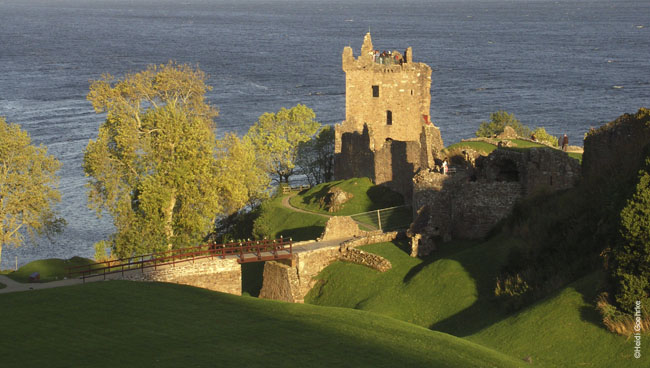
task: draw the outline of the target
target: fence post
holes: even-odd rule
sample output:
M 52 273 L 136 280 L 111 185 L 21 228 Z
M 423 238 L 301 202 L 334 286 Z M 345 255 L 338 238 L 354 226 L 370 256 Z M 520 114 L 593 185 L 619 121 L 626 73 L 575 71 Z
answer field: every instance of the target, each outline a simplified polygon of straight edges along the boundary
M 381 223 L 380 211 L 378 208 L 377 212 L 378 224 L 380 232 L 382 230 Z

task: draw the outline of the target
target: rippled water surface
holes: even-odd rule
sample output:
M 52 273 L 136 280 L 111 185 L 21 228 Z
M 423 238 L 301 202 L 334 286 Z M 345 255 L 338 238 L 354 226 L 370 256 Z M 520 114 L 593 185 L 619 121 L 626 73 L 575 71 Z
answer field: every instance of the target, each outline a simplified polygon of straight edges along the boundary
M 364 35 L 370 29 L 377 50 L 413 48 L 415 61 L 425 62 L 433 68 L 431 116 L 448 144 L 472 135 L 479 123 L 499 108 L 514 113 L 525 125 L 546 127 L 553 135 L 568 133 L 572 144 L 579 144 L 586 130 L 627 112 L 635 112 L 640 106 L 650 106 L 650 4 L 647 0 L 619 1 L 513 1 L 491 0 L 429 1 L 386 1 L 188 0 L 184 1 L 120 0 L 0 0 L 0 115 L 28 130 L 35 142 L 44 144 L 64 164 L 60 173 L 63 200 L 59 208 L 69 224 L 64 233 L 51 242 L 45 239 L 18 249 L 3 249 L 1 269 L 46 257 L 93 256 L 92 243 L 107 237 L 112 231 L 110 218 L 98 219 L 87 207 L 81 163 L 86 142 L 95 137 L 103 117 L 95 114 L 85 98 L 90 81 L 108 73 L 118 76 L 144 69 L 148 64 L 175 61 L 197 64 L 210 75 L 208 101 L 219 108 L 218 135 L 232 130 L 241 134 L 263 113 L 303 103 L 314 109 L 322 123 L 335 124 L 344 118 L 344 75 L 341 69 L 342 47 L 351 45 L 357 54 Z

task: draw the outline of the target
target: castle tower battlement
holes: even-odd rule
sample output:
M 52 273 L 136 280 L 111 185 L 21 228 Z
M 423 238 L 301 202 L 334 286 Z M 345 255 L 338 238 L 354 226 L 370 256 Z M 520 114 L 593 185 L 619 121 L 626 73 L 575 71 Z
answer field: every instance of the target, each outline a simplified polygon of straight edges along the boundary
M 427 64 L 414 62 L 412 48 L 408 47 L 403 54 L 395 50 L 380 54 L 373 46 L 371 36 L 368 32 L 364 38 L 360 54 L 355 58 L 352 47 L 345 47 L 342 54 L 342 68 L 346 76 L 346 120 L 335 126 L 335 161 L 334 174 L 337 179 L 366 176 L 378 184 L 385 184 L 403 194 L 406 200 L 410 200 L 413 174 L 422 167 L 433 167 L 434 159 L 443 146 L 439 130 L 429 121 L 430 107 L 431 69 Z
M 412 62 L 412 48 L 407 48 L 403 55 L 394 49 L 389 57 L 383 57 L 375 54 L 370 33 L 365 35 L 360 55 L 355 58 L 351 47 L 345 47 L 342 56 L 342 66 L 346 76 L 346 119 L 342 126 L 342 132 L 362 131 L 364 123 L 373 128 L 375 146 L 379 146 L 387 139 L 405 141 L 418 141 L 421 127 L 429 121 L 430 105 L 431 69 L 427 64 Z

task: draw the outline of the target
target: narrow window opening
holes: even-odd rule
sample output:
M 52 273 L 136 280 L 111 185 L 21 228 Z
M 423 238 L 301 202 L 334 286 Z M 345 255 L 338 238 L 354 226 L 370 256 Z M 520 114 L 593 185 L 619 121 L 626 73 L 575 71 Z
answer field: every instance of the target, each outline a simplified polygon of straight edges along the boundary
M 410 91 L 411 93 L 412 96 L 414 93 L 414 91 L 413 90 Z
M 386 116 L 386 124 L 388 125 L 392 125 L 392 111 L 388 110 L 387 109 Z
M 372 88 L 372 92 L 374 98 L 375 96 L 375 98 L 379 97 L 379 86 L 377 85 L 373 85 Z

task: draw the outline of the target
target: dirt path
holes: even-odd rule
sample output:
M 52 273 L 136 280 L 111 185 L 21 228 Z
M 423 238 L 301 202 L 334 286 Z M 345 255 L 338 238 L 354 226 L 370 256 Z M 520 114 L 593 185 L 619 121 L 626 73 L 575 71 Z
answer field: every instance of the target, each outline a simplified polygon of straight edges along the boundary
M 296 196 L 297 194 L 298 193 L 293 193 L 289 195 L 282 198 L 282 205 L 286 208 L 296 212 L 311 214 L 316 215 L 323 217 L 329 218 L 333 217 L 332 215 L 328 215 L 310 211 L 295 207 L 290 203 L 290 199 Z
M 282 205 L 286 208 L 296 212 L 311 214 L 316 215 L 327 218 L 335 217 L 333 215 L 329 215 L 311 211 L 308 211 L 294 206 L 290 203 L 290 199 L 297 195 L 297 193 L 293 193 L 289 195 L 282 198 Z M 370 224 L 365 223 L 352 219 L 361 229 L 366 228 L 373 230 L 377 230 L 377 227 Z
M 74 285 L 83 283 L 83 280 L 75 278 L 49 282 L 45 283 L 23 283 L 17 282 L 8 277 L 4 275 L 0 275 L 0 283 L 5 284 L 6 288 L 0 289 L 0 294 L 13 292 L 46 289 L 64 286 Z M 97 280 L 86 279 L 86 282 L 97 281 L 101 280 L 97 278 Z

